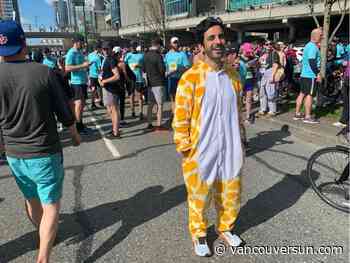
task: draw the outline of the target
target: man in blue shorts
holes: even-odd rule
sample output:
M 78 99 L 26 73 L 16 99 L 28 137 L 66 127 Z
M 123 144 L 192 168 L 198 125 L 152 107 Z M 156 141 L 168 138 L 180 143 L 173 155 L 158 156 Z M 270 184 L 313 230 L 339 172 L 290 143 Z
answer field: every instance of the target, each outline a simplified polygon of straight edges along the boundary
M 187 70 L 191 66 L 187 56 L 184 52 L 179 51 L 180 44 L 179 43 L 179 39 L 176 37 L 172 37 L 170 41 L 170 50 L 165 56 L 164 60 L 166 68 L 166 76 L 168 79 L 168 94 L 170 98 L 172 106 L 172 112 L 174 115 L 175 103 L 175 99 L 177 88 L 177 86 L 183 72 Z
M 301 77 L 300 81 L 301 89 L 300 93 L 296 101 L 296 110 L 294 120 L 303 120 L 304 123 L 313 124 L 319 123 L 320 122 L 311 116 L 313 97 L 317 95 L 317 84 L 321 82 L 320 69 L 320 51 L 318 45 L 320 44 L 322 37 L 322 29 L 318 28 L 311 31 L 311 41 L 307 43 L 303 51 L 302 68 Z M 305 117 L 301 112 L 301 108 L 304 101 L 305 109 Z
M 0 56 L 4 58 L 4 63 L 0 64 L 0 127 L 3 142 L 7 157 L 7 160 L 17 184 L 24 196 L 27 215 L 32 223 L 39 229 L 40 242 L 37 263 L 49 263 L 50 252 L 56 236 L 57 230 L 64 174 L 62 151 L 56 125 L 56 119 L 69 129 L 75 146 L 80 145 L 80 138 L 76 129 L 74 116 L 70 109 L 68 100 L 60 83 L 59 75 L 44 65 L 30 62 L 26 62 L 26 44 L 23 29 L 14 21 L 0 21 Z

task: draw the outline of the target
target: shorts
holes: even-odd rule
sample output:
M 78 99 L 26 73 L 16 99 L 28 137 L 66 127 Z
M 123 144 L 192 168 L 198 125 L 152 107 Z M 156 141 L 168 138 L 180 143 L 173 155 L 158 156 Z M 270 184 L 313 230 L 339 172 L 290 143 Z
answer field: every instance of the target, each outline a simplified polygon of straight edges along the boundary
M 87 98 L 87 85 L 85 84 L 71 84 L 71 88 L 73 89 L 73 95 L 74 93 L 73 99 L 76 100 L 86 100 Z
M 305 78 L 301 77 L 300 80 L 300 89 L 303 94 L 307 95 L 316 96 L 318 86 L 315 78 Z
M 51 204 L 56 202 L 61 199 L 62 195 L 63 181 L 64 177 L 63 156 L 61 152 L 44 157 L 32 158 L 28 159 L 16 158 L 7 156 L 7 160 L 17 184 L 24 196 L 27 200 L 35 198 L 40 200 L 41 203 L 46 204 Z
M 146 89 L 145 83 L 141 82 L 136 82 L 132 81 L 128 84 L 127 88 L 128 92 L 128 95 L 134 94 L 135 93 L 135 89 L 138 93 L 143 93 Z
M 110 92 L 109 91 L 105 89 L 103 93 L 103 101 L 105 106 L 118 106 L 119 104 L 119 96 Z
M 163 104 L 163 100 L 164 96 L 163 93 L 164 87 L 162 86 L 155 86 L 157 87 L 152 87 L 148 89 L 148 98 L 149 98 L 151 102 L 156 102 L 158 106 Z
M 252 79 L 247 79 L 245 82 L 244 88 L 244 92 L 253 91 L 255 83 L 256 82 Z
M 177 87 L 179 80 L 180 79 L 176 78 L 169 77 L 168 80 L 168 94 L 174 96 L 176 95 Z
M 99 87 L 100 85 L 98 79 L 99 78 L 94 78 L 90 77 L 90 87 Z

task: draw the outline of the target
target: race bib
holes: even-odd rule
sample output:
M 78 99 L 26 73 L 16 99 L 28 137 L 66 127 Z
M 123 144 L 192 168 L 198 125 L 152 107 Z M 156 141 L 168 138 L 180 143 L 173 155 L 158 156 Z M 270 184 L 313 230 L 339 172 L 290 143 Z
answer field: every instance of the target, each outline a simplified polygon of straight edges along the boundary
M 170 71 L 176 71 L 177 69 L 177 63 L 171 63 L 169 67 L 170 69 Z

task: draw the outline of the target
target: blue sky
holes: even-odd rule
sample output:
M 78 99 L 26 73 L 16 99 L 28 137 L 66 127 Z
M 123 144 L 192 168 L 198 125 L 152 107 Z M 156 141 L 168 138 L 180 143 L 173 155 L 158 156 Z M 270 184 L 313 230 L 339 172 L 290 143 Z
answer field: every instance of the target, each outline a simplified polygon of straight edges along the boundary
M 52 0 L 19 0 L 20 11 L 21 19 L 22 24 L 31 24 L 35 27 L 35 21 L 36 21 L 35 17 L 37 17 L 37 20 L 38 26 L 43 25 L 47 27 L 56 25 L 55 24 L 55 20 L 53 8 L 51 4 Z

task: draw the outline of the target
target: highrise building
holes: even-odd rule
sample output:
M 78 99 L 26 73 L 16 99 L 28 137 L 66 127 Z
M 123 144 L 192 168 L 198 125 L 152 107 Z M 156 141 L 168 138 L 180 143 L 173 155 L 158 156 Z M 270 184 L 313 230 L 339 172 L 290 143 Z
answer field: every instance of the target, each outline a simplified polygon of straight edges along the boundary
M 20 20 L 18 4 L 17 0 L 0 0 L 0 19 L 6 20 L 8 19 L 15 20 L 19 22 L 20 22 Z
M 67 2 L 64 0 L 55 0 L 53 3 L 56 19 L 56 24 L 58 28 L 63 29 L 68 27 L 69 25 L 68 13 Z

